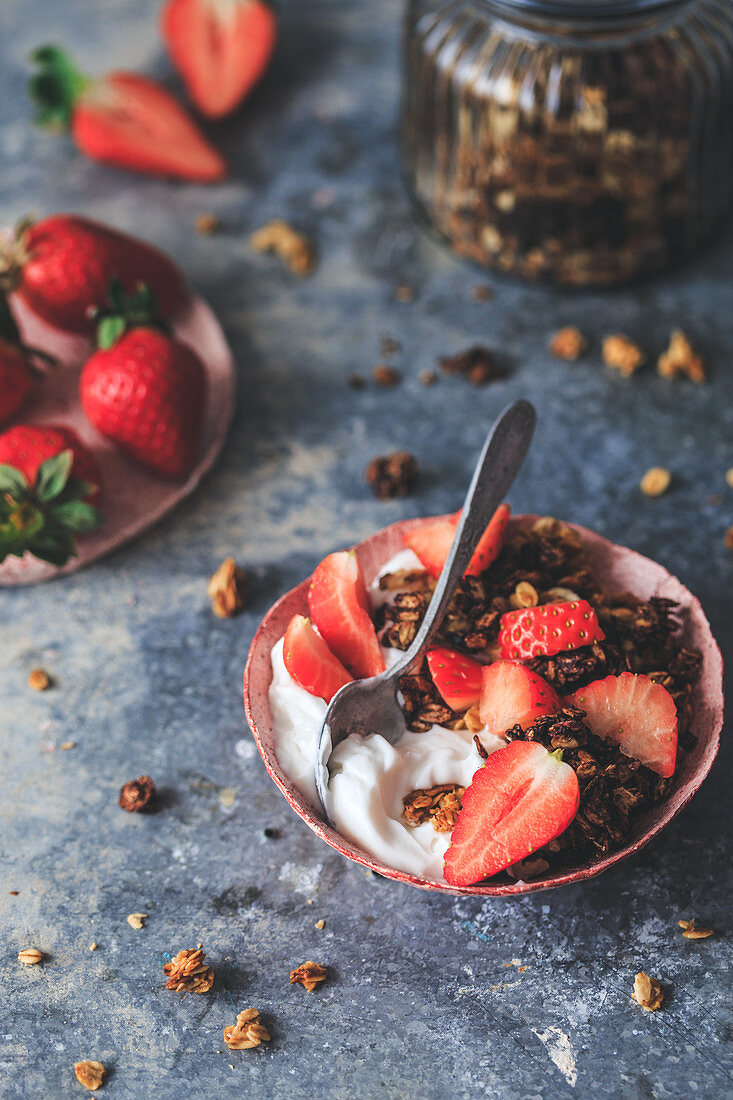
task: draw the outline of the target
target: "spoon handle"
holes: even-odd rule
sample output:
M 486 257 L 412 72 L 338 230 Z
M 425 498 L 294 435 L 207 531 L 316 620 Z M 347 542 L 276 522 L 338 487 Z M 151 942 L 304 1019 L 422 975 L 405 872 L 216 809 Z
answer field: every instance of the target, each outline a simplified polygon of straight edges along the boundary
M 489 520 L 513 483 L 529 449 L 536 422 L 535 408 L 525 400 L 518 400 L 508 407 L 495 422 L 490 431 L 474 472 L 465 500 L 453 542 L 426 613 L 414 640 L 402 659 L 387 673 L 390 679 L 397 678 L 424 656 L 439 626 L 470 561 Z

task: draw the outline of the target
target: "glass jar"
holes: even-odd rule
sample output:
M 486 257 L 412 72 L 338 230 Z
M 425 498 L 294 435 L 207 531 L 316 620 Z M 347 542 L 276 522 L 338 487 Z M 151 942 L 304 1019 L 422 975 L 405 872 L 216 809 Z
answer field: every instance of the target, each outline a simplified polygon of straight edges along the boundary
M 733 0 L 409 0 L 405 40 L 404 148 L 413 193 L 434 227 L 459 254 L 506 273 L 572 286 L 613 285 L 652 273 L 689 254 L 711 231 L 729 206 L 733 173 Z

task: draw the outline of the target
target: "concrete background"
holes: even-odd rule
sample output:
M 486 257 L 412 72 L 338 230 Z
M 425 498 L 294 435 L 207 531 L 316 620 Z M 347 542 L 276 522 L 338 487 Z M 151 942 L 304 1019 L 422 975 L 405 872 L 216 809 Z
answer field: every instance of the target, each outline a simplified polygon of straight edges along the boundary
M 657 842 L 601 879 L 576 888 L 514 901 L 441 899 L 370 876 L 320 843 L 292 813 L 264 771 L 244 722 L 239 684 L 249 642 L 270 602 L 310 571 L 322 555 L 398 518 L 456 508 L 490 420 L 513 397 L 528 396 L 541 413 L 535 446 L 511 496 L 514 507 L 574 519 L 662 561 L 701 597 L 725 652 L 730 653 L 733 554 L 722 545 L 733 507 L 723 474 L 733 463 L 733 267 L 730 232 L 682 271 L 632 290 L 575 296 L 494 280 L 455 260 L 417 225 L 401 182 L 398 144 L 400 0 L 290 0 L 282 5 L 282 42 L 275 65 L 239 115 L 209 130 L 233 165 L 229 181 L 210 189 L 138 178 L 88 163 L 66 141 L 33 129 L 23 87 L 28 51 L 45 40 L 66 44 L 88 68 L 137 67 L 177 85 L 164 58 L 149 0 L 4 0 L 0 14 L 0 195 L 4 222 L 32 210 L 80 210 L 151 239 L 176 257 L 217 311 L 237 356 L 240 392 L 234 427 L 219 466 L 192 499 L 141 541 L 86 571 L 43 587 L 0 592 L 1 939 L 0 1095 L 11 1098 L 80 1096 L 71 1065 L 80 1058 L 100 1058 L 111 1070 L 102 1095 L 113 1097 L 501 1097 L 720 1097 L 731 1094 L 730 1006 L 729 736 L 703 792 Z M 599 338 L 623 330 L 657 354 L 678 322 L 694 336 L 712 364 L 710 385 L 669 384 L 649 370 L 626 382 L 600 366 Z M 314 235 L 321 259 L 314 278 L 297 282 L 273 259 L 251 253 L 248 232 L 281 215 Z M 454 377 L 421 388 L 418 372 L 477 339 L 495 347 L 512 364 L 509 378 L 479 391 Z M 362 480 L 366 461 L 398 446 L 414 450 L 423 471 L 414 496 L 399 502 L 376 502 Z M 185 997 L 164 991 L 161 965 L 168 953 L 203 942 L 217 975 L 211 994 Z M 231 552 L 251 573 L 247 612 L 231 622 L 213 618 L 205 593 L 207 576 Z M 383 332 L 402 342 L 400 387 L 354 392 L 345 380 L 377 363 Z M 274 1037 L 266 1048 L 230 1054 L 221 1029 L 250 1004 L 259 1007 Z M 120 784 L 145 771 L 163 788 L 162 806 L 154 816 L 127 816 L 116 807 Z M 571 321 L 592 336 L 592 353 L 578 365 L 553 362 L 545 351 L 550 332 Z M 663 980 L 670 994 L 663 1010 L 650 1016 L 629 998 L 639 968 Z M 329 966 L 332 978 L 313 996 L 288 984 L 289 969 L 310 957 Z M 656 463 L 674 471 L 673 489 L 658 501 L 642 497 L 638 478 Z M 682 940 L 675 921 L 694 915 L 713 924 L 715 939 Z M 40 663 L 57 679 L 55 690 L 36 696 L 25 687 L 29 668 Z M 220 215 L 226 230 L 210 240 L 194 233 L 193 220 L 204 210 Z M 15 955 L 32 944 L 50 956 L 42 966 L 22 967 Z M 470 291 L 480 281 L 495 286 L 493 301 L 477 304 Z M 393 288 L 406 282 L 417 292 L 411 305 L 394 301 Z M 150 914 L 144 931 L 126 925 L 132 910 Z M 72 751 L 48 751 L 68 739 L 77 743 Z

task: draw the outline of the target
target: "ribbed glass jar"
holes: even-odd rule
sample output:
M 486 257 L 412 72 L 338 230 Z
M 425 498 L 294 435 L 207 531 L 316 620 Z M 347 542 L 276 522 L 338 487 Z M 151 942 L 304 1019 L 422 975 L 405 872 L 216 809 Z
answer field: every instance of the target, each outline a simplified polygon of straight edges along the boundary
M 613 285 L 651 274 L 689 254 L 711 231 L 730 205 L 733 176 L 733 0 L 409 0 L 405 34 L 404 148 L 410 181 L 419 204 L 436 229 L 458 253 L 503 272 L 570 286 Z

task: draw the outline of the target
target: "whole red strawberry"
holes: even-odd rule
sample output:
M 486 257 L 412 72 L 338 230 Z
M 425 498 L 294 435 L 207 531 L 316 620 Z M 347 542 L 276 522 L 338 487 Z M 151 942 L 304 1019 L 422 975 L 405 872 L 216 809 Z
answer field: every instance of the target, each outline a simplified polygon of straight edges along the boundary
M 185 81 L 190 97 L 201 112 L 213 118 L 222 117 L 236 108 L 262 76 L 270 60 L 277 38 L 277 22 L 274 10 L 266 0 L 168 0 L 162 9 L 161 29 L 172 59 Z
M 166 477 L 177 478 L 187 474 L 196 458 L 201 432 L 206 391 L 206 381 L 203 366 L 194 352 L 169 334 L 156 316 L 152 293 L 144 286 L 131 297 L 126 297 L 117 283 L 110 292 L 111 310 L 100 315 L 98 322 L 98 349 L 84 365 L 80 381 L 80 396 L 83 409 L 93 425 L 140 462 Z
M 93 310 L 106 302 L 111 279 L 118 279 L 127 293 L 132 293 L 141 282 L 153 289 L 162 315 L 170 320 L 182 309 L 189 297 L 181 272 L 169 258 L 149 244 L 90 219 L 68 214 L 56 214 L 36 222 L 25 219 L 18 226 L 13 237 L 2 242 L 0 249 L 0 282 L 7 291 L 16 291 L 20 299 L 47 323 L 70 332 L 94 334 Z
M 90 158 L 135 171 L 202 182 L 218 180 L 225 175 L 227 165 L 172 96 L 153 80 L 131 72 L 115 72 L 93 79 L 78 71 L 68 55 L 55 46 L 44 46 L 33 52 L 32 59 L 41 71 L 31 79 L 30 90 L 40 109 L 37 121 L 49 129 L 70 131 L 78 148 Z
M 99 500 L 102 482 L 96 459 L 71 429 L 52 425 L 33 426 L 18 425 L 0 435 L 0 562 L 10 555 L 21 557 L 26 551 L 59 567 L 76 553 L 75 536 L 90 533 L 101 525 L 102 517 L 93 505 Z
M 29 396 L 34 386 L 35 378 L 39 373 L 37 360 L 43 360 L 46 364 L 55 362 L 52 358 L 37 349 L 28 347 L 22 343 L 21 336 L 6 297 L 0 289 L 0 424 L 10 420 L 21 408 Z

